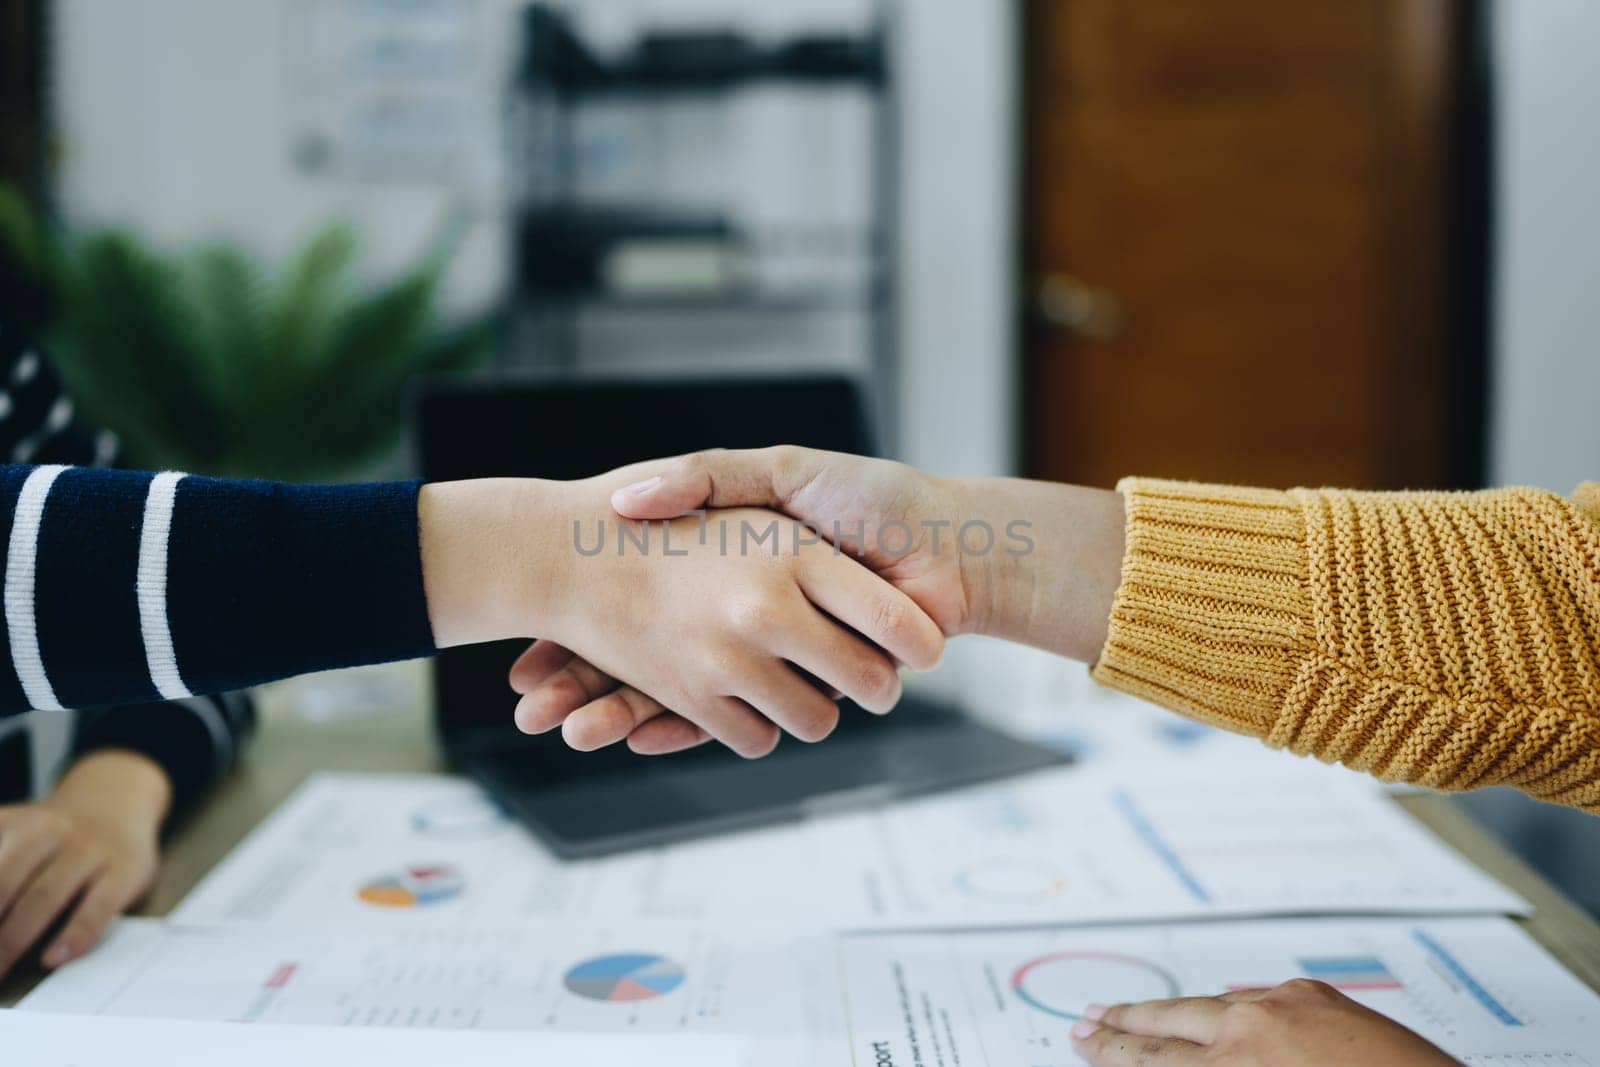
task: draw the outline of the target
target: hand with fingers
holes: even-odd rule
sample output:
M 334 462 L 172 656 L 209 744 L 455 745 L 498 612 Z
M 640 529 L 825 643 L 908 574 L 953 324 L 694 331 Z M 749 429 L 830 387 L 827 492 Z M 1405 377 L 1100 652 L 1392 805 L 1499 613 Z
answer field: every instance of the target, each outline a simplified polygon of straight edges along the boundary
M 923 670 L 935 666 L 943 651 L 943 634 L 908 596 L 855 561 L 808 536 L 795 537 L 787 520 L 755 508 L 713 512 L 704 525 L 694 516 L 655 526 L 650 556 L 631 548 L 575 561 L 553 595 L 555 604 L 583 601 L 583 610 L 556 610 L 551 632 L 561 648 L 581 649 L 594 667 L 630 678 L 639 688 L 603 694 L 598 671 L 576 660 L 565 662 L 545 681 L 601 705 L 595 715 L 611 717 L 630 730 L 656 703 L 642 704 L 636 694 L 645 691 L 675 707 L 685 723 L 748 757 L 763 756 L 777 744 L 781 731 L 805 741 L 819 741 L 832 731 L 840 714 L 830 692 L 843 693 L 874 712 L 889 712 L 900 696 L 899 663 Z M 513 671 L 534 674 L 551 666 L 551 652 L 537 645 Z M 526 730 L 546 727 L 538 706 L 524 700 L 515 717 Z M 590 747 L 577 728 L 566 734 L 576 747 Z
M 0 807 L 0 976 L 38 946 L 42 965 L 52 969 L 86 952 L 100 940 L 111 921 L 150 889 L 159 867 L 159 834 L 170 800 L 170 785 L 163 770 L 145 756 L 110 749 L 79 758 L 47 797 L 37 802 Z
M 1102 644 L 1121 559 L 1122 510 L 1117 493 L 1004 479 L 940 479 L 895 462 L 787 446 L 745 451 L 714 450 L 629 468 L 641 477 L 611 494 L 617 514 L 631 520 L 666 520 L 696 510 L 749 506 L 773 509 L 808 525 L 839 553 L 866 566 L 920 607 L 945 636 L 985 632 L 1090 660 Z M 585 751 L 625 739 L 634 752 L 659 755 L 702 743 L 711 736 L 660 692 L 622 684 L 601 664 L 573 654 L 570 646 L 556 638 L 537 641 L 512 669 L 510 682 L 521 697 L 517 720 L 522 729 L 537 733 L 560 726 L 568 742 Z M 1051 538 L 1051 570 L 1039 568 L 1024 517 L 1062 517 L 1060 536 Z M 854 697 L 852 688 L 823 677 L 834 688 Z M 1056 613 L 1040 616 L 1039 604 Z
M 942 657 L 944 638 L 938 625 L 901 589 L 776 512 L 744 507 L 648 523 L 618 519 L 610 502 L 616 490 L 642 477 L 637 467 L 623 469 L 570 483 L 525 479 L 485 479 L 424 485 L 418 496 L 418 523 L 425 592 L 435 644 L 440 648 L 535 635 L 545 639 L 518 663 L 513 678 L 534 677 L 563 702 L 599 703 L 595 718 L 631 729 L 663 705 L 675 708 L 679 728 L 719 740 L 746 757 L 766 754 L 784 732 L 814 741 L 830 733 L 840 714 L 831 694 L 844 693 L 874 711 L 888 711 L 900 696 L 899 666 L 927 670 Z M 547 715 L 546 701 L 522 699 L 514 718 L 526 730 L 548 729 L 562 722 Z M 580 747 L 592 747 L 579 722 L 566 735 Z M 626 679 L 631 689 L 618 691 L 612 677 Z
M 696 510 L 749 506 L 775 508 L 795 520 L 813 524 L 816 535 L 832 542 L 820 550 L 858 567 L 857 558 L 921 608 L 944 635 L 962 632 L 970 614 L 956 554 L 946 543 L 938 553 L 921 518 L 948 518 L 954 508 L 951 487 L 902 465 L 844 455 L 776 448 L 743 452 L 723 451 L 692 455 L 651 465 L 662 472 L 615 491 L 610 500 L 620 516 L 636 520 L 668 520 Z M 635 751 L 651 755 L 677 751 L 711 739 L 712 734 L 660 693 L 621 683 L 555 640 L 537 641 L 511 670 L 511 686 L 522 695 L 516 721 L 527 732 L 541 732 L 560 726 L 569 745 L 589 751 L 625 738 Z M 873 702 L 860 700 L 860 687 L 819 675 L 825 686 L 872 708 Z M 892 519 L 906 523 L 889 538 L 878 536 Z
M 1071 1031 L 1073 1048 L 1092 1067 L 1193 1067 L 1222 1063 L 1242 1067 L 1456 1067 L 1459 1062 L 1415 1033 L 1321 982 L 1298 978 L 1271 988 L 1242 990 L 1211 997 L 1197 997 L 1090 1008 Z

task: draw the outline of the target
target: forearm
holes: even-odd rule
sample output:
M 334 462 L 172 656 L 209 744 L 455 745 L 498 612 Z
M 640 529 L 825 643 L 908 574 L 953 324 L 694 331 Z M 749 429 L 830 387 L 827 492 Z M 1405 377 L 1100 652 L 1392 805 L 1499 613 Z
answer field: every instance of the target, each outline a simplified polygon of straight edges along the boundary
M 1121 497 L 1113 491 L 1010 478 L 967 479 L 956 483 L 957 498 L 963 501 L 963 519 L 978 518 L 1003 535 L 988 553 L 962 555 L 963 584 L 968 593 L 971 630 L 1034 646 L 1085 662 L 1094 662 L 1104 644 L 1123 557 L 1124 518 Z
M 420 569 L 415 483 L 309 486 L 80 468 L 6 467 L 0 470 L 0 515 L 5 521 L 5 668 L 0 668 L 0 711 L 136 704 L 233 689 L 294 673 L 422 655 L 433 650 Z
M 1260 737 L 1268 744 L 1395 779 L 1449 790 L 1511 784 L 1544 799 L 1600 810 L 1600 527 L 1572 503 L 1545 491 L 1518 489 L 1481 493 L 1355 493 L 1327 490 L 1274 491 L 1130 479 L 1121 486 L 1127 509 L 1127 544 L 1105 646 L 1094 672 L 1099 681 L 1211 723 Z
M 562 484 L 531 479 L 480 479 L 424 485 L 418 496 L 418 525 L 423 581 L 434 642 L 440 648 L 517 637 L 536 637 L 544 621 L 541 608 L 551 602 L 550 587 L 559 568 L 562 545 L 569 545 L 571 514 L 561 506 Z

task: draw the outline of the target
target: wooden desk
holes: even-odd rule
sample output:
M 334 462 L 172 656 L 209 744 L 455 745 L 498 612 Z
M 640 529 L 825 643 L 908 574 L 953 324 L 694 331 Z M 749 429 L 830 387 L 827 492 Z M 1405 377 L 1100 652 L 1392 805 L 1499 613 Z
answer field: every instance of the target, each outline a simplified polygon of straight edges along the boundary
M 297 680 L 266 688 L 261 698 L 261 731 L 244 764 L 171 839 L 160 880 L 137 913 L 165 916 L 209 869 L 310 775 L 319 771 L 435 772 L 444 769 L 431 734 L 426 708 L 425 668 L 418 663 L 378 669 L 411 680 L 402 690 L 416 695 L 415 702 L 375 715 L 325 722 L 308 721 L 297 709 L 308 688 L 320 684 L 316 678 Z M 1582 980 L 1600 992 L 1600 925 L 1471 821 L 1444 796 L 1412 794 L 1395 801 L 1479 866 L 1527 898 L 1537 910 L 1520 923 L 1533 937 Z M 10 1006 L 42 978 L 37 971 L 24 968 L 0 986 L 0 1005 Z

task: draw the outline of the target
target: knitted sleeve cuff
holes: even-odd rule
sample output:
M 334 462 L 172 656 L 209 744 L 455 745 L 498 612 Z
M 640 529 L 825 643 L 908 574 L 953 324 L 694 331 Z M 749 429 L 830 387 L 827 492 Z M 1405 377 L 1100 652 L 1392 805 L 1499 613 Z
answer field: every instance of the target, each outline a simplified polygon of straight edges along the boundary
M 1126 511 L 1126 548 L 1107 641 L 1092 674 L 1099 682 L 1224 728 L 1265 737 L 1272 731 L 1296 670 L 1296 661 L 1312 640 L 1302 513 L 1296 501 L 1285 492 L 1126 477 L 1118 485 Z
M 1126 507 L 1126 550 L 1107 641 L 1093 675 L 1103 683 L 1213 724 L 1262 738 L 1267 744 L 1393 779 L 1447 790 L 1511 784 L 1544 799 L 1600 811 L 1600 538 L 1581 497 L 1569 501 L 1542 490 L 1509 489 L 1472 493 L 1370 493 L 1301 489 L 1279 492 L 1127 478 L 1119 485 Z

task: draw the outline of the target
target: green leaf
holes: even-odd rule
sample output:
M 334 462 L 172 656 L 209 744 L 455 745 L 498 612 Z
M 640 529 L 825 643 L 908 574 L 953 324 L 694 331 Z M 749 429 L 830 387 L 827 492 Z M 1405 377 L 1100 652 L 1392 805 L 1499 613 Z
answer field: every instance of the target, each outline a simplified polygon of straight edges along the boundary
M 310 364 L 326 357 L 326 349 L 339 302 L 343 296 L 345 279 L 356 257 L 357 241 L 353 228 L 346 224 L 335 224 L 320 231 L 304 248 L 284 275 L 271 310 L 267 348 L 273 361 L 280 364 Z
M 120 434 L 140 462 L 205 469 L 224 451 L 216 393 L 204 366 L 197 315 L 185 297 L 181 271 L 175 262 L 145 250 L 131 235 L 114 229 L 87 237 L 78 248 L 66 297 L 58 356 L 70 387 L 90 417 Z
M 446 331 L 435 327 L 435 304 L 442 276 L 465 231 L 465 216 L 457 212 L 446 219 L 417 267 L 386 287 L 358 295 L 349 279 L 358 249 L 353 229 L 343 224 L 321 230 L 279 275 L 271 277 L 237 245 L 216 242 L 177 256 L 152 250 L 124 230 L 105 230 L 59 239 L 40 229 L 50 253 L 61 312 L 51 336 L 69 386 L 86 416 L 121 434 L 133 462 L 213 473 L 292 478 L 339 475 L 394 443 L 401 425 L 408 380 L 416 373 L 456 370 L 484 357 L 495 333 L 489 317 Z M 0 203 L 0 228 L 31 218 Z
M 0 183 L 0 246 L 25 275 L 36 282 L 43 282 L 47 273 L 47 236 L 43 226 L 20 191 L 8 183 Z

